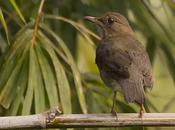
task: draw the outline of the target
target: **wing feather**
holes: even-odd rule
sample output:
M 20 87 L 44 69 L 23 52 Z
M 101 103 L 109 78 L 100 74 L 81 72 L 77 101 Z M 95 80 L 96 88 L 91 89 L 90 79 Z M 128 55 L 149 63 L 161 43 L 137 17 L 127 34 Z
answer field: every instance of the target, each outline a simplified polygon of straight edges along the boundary
M 99 48 L 97 48 L 96 55 L 96 63 L 100 69 L 104 69 L 110 73 L 111 71 L 111 73 L 115 73 L 116 77 L 119 76 L 125 78 L 129 78 L 130 75 L 128 69 L 132 62 L 132 60 L 127 52 L 128 51 L 124 51 L 119 48 L 111 48 L 111 47 L 104 44 L 104 45 Z

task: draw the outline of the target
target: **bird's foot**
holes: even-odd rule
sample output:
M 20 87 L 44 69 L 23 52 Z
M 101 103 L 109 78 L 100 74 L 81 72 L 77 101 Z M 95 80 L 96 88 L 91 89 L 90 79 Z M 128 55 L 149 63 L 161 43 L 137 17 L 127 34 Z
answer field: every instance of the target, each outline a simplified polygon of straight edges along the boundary
M 143 105 L 140 106 L 139 118 L 143 118 L 143 113 L 144 115 L 145 110 Z
M 139 118 L 143 118 L 144 111 L 140 111 L 139 116 Z
M 117 113 L 115 109 L 112 109 L 111 112 L 112 115 L 116 117 L 117 120 L 118 118 L 118 117 Z

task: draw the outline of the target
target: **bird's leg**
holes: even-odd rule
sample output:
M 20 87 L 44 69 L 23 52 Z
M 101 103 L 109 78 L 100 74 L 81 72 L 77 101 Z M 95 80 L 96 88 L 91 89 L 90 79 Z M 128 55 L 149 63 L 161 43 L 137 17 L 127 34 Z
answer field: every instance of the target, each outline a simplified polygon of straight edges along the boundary
M 112 108 L 111 111 L 112 114 L 117 117 L 117 113 L 115 109 L 115 105 L 116 95 L 117 91 L 114 91 L 113 102 Z
M 143 104 L 141 104 L 140 107 L 139 117 L 142 118 L 143 116 L 144 111 L 145 113 L 145 109 Z

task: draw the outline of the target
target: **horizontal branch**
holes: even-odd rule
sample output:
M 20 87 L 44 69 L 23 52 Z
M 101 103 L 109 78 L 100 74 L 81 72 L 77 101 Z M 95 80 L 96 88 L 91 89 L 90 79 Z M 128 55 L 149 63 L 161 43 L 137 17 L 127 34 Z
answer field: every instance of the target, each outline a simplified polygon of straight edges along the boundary
M 52 109 L 44 113 L 40 114 L 25 116 L 18 116 L 0 117 L 0 129 L 12 129 L 17 128 L 15 129 L 26 128 L 59 128 L 64 127 L 64 128 L 85 127 L 116 127 L 135 126 L 175 126 L 175 113 L 144 113 L 143 117 L 139 119 L 139 114 L 135 113 L 118 113 L 118 117 L 117 118 L 114 116 L 110 114 L 60 114 L 60 112 L 56 109 Z
M 90 127 L 115 127 L 134 126 L 175 126 L 175 113 L 145 113 L 142 119 L 141 117 L 140 119 L 139 114 L 135 113 L 118 113 L 117 116 L 117 118 L 114 116 L 110 114 L 64 114 L 59 116 L 55 118 L 55 122 L 54 123 L 47 126 L 48 127 Z

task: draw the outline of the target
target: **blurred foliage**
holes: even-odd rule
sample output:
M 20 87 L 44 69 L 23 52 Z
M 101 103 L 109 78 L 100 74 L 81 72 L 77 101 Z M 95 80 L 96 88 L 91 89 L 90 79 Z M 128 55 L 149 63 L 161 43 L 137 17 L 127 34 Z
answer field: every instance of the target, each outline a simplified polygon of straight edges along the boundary
M 172 0 L 131 0 L 133 1 L 125 0 L 59 0 L 45 1 L 43 10 L 44 14 L 39 25 L 39 29 L 34 43 L 32 42 L 34 26 L 40 1 L 41 0 L 31 0 L 26 3 L 22 0 L 14 1 L 16 0 L 1 0 L 0 3 L 0 113 L 2 116 L 9 115 L 21 115 L 39 113 L 44 111 L 49 108 L 57 105 L 62 109 L 64 113 L 108 113 L 112 104 L 112 92 L 109 88 L 105 87 L 98 74 L 98 70 L 95 64 L 95 47 L 100 38 L 96 34 L 96 28 L 87 23 L 82 20 L 83 16 L 88 15 L 98 16 L 108 11 L 115 11 L 125 15 L 128 19 L 138 38 L 148 51 L 152 64 L 154 72 L 154 86 L 152 92 L 146 95 L 147 99 L 145 106 L 147 112 L 175 112 L 175 106 L 174 102 L 175 96 L 175 36 L 174 38 L 175 30 L 175 2 Z M 118 93 L 116 102 L 118 112 L 137 112 L 139 107 L 134 104 L 126 104 L 123 99 L 122 95 Z M 129 130 L 142 128 L 135 128 L 125 128 Z M 143 128 L 146 129 L 156 129 L 154 128 Z M 102 128 L 105 129 L 113 129 L 111 128 Z

